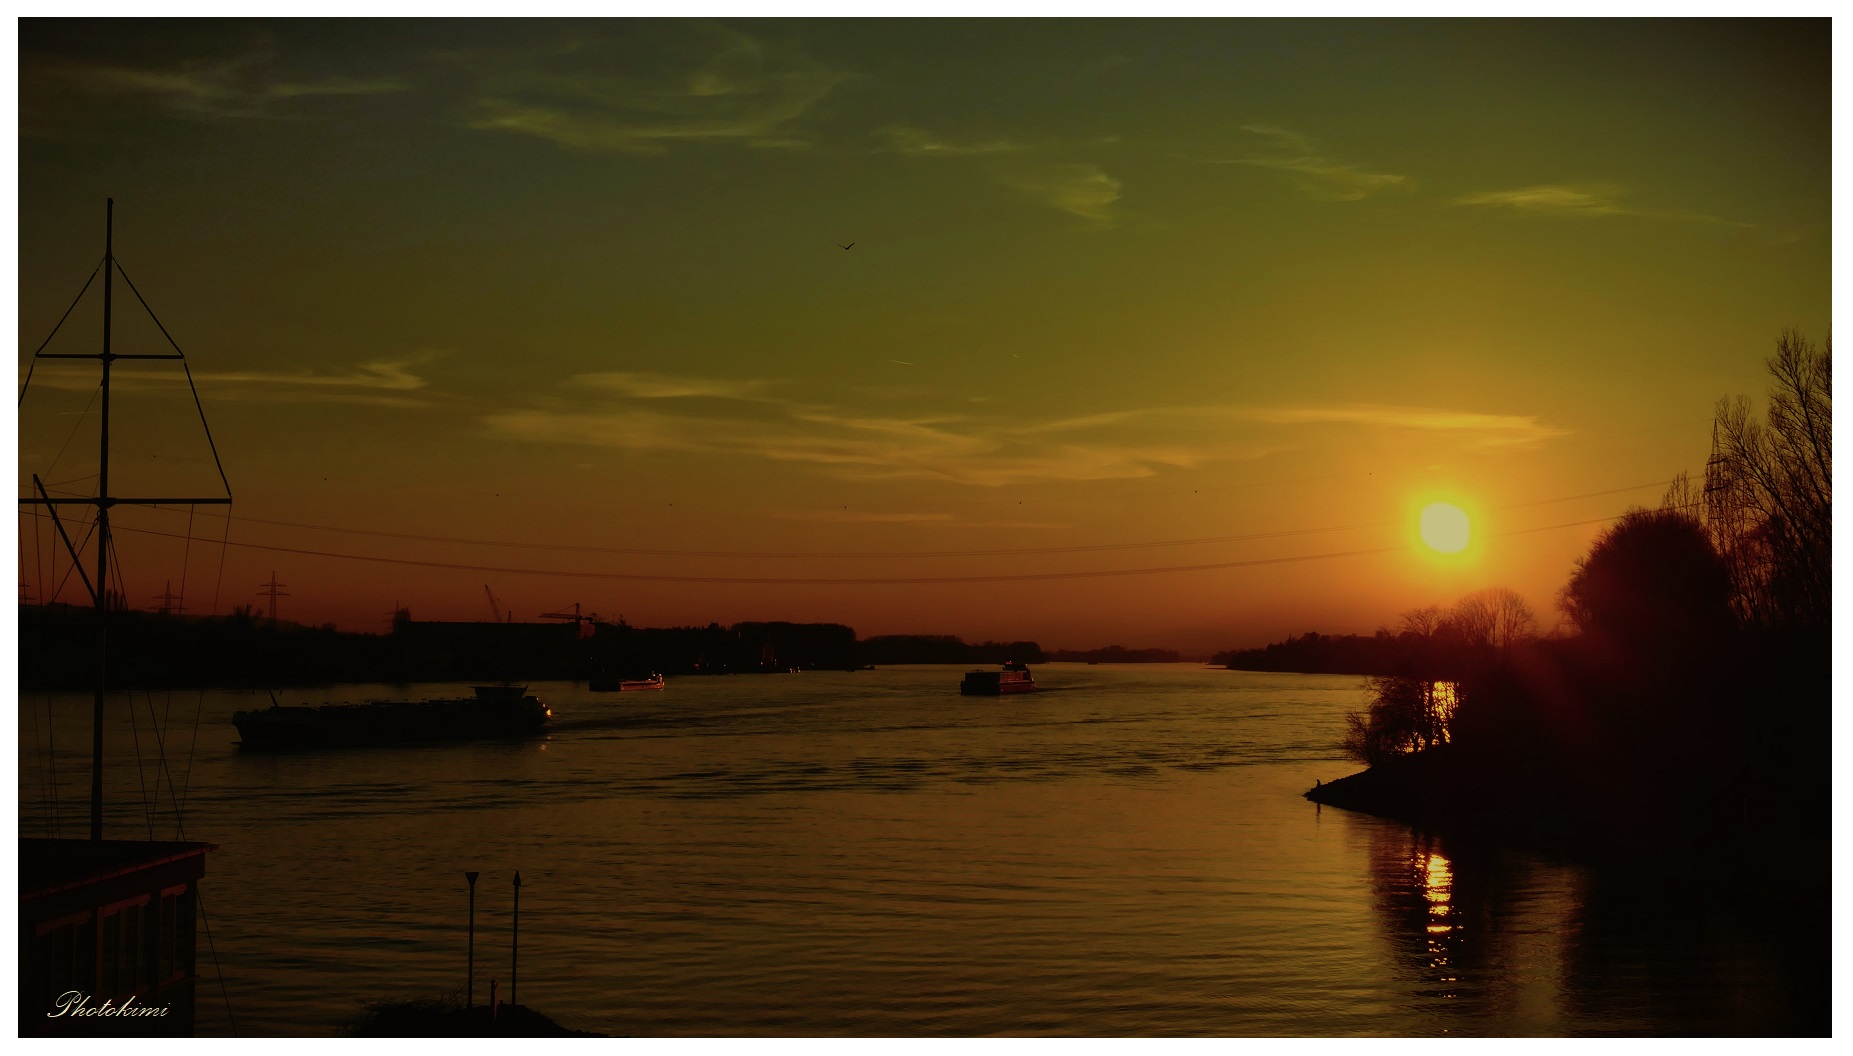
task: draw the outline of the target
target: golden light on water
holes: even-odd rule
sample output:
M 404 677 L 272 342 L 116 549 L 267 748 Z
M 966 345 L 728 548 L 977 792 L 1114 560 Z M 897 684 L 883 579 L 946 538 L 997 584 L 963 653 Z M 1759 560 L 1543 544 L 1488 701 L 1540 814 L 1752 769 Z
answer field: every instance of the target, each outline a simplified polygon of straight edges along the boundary
M 1471 526 L 1467 514 L 1458 507 L 1447 503 L 1431 503 L 1421 510 L 1419 524 L 1420 537 L 1432 550 L 1447 554 L 1457 554 L 1466 549 L 1471 539 Z
M 1457 928 L 1449 919 L 1452 910 L 1453 882 L 1452 869 L 1448 859 L 1438 852 L 1432 851 L 1418 857 L 1416 864 L 1422 894 L 1427 902 L 1428 919 L 1425 928 L 1428 938 L 1429 964 L 1435 968 L 1446 968 L 1450 963 L 1447 939 Z M 1445 981 L 1454 981 L 1450 975 Z

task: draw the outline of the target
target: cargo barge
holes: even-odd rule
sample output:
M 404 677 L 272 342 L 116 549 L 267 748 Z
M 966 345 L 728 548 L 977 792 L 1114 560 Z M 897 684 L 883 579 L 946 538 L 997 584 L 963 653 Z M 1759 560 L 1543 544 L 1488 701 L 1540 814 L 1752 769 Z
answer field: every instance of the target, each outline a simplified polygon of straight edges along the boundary
M 410 701 L 377 700 L 363 703 L 285 706 L 278 703 L 267 709 L 237 712 L 232 718 L 245 748 L 257 750 L 289 750 L 338 747 L 355 747 L 527 736 L 543 732 L 553 713 L 538 697 L 527 695 L 525 686 L 476 686 L 472 697 Z

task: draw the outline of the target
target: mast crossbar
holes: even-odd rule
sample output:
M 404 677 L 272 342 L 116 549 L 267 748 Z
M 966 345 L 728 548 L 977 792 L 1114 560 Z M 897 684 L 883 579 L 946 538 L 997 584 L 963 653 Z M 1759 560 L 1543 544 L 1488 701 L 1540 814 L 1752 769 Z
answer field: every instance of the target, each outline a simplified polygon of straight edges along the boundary
M 109 353 L 106 358 L 121 360 L 177 360 L 184 359 L 184 355 L 144 353 L 138 354 Z M 41 359 L 105 359 L 105 354 L 97 353 L 40 353 L 35 357 Z
M 175 497 L 147 498 L 22 498 L 18 500 L 21 505 L 109 505 L 230 505 L 233 500 L 228 497 L 196 498 Z

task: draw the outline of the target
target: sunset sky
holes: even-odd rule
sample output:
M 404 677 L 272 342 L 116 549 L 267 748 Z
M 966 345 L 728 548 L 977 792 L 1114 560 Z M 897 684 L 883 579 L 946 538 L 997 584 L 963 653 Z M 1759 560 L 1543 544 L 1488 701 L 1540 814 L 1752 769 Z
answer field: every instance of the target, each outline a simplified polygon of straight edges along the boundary
M 1702 472 L 1716 398 L 1765 392 L 1762 361 L 1784 326 L 1826 337 L 1830 320 L 1830 41 L 1826 22 L 1008 21 L 59 22 L 21 21 L 19 374 L 102 256 L 104 198 L 114 196 L 117 257 L 186 355 L 234 495 L 231 543 L 220 563 L 218 511 L 151 510 L 116 514 L 130 605 L 149 609 L 169 583 L 194 614 L 251 602 L 274 570 L 284 618 L 380 632 L 396 603 L 424 619 L 488 619 L 484 585 L 521 620 L 574 604 L 644 626 L 771 619 L 847 622 L 859 631 L 1037 639 L 1045 648 L 1250 646 L 1308 630 L 1369 632 L 1407 609 L 1496 584 L 1518 589 L 1551 627 L 1555 594 L 1605 518 L 1657 500 L 1675 472 Z M 221 492 L 183 377 L 170 363 L 118 365 L 111 491 Z M 39 363 L 19 414 L 20 477 L 94 489 L 96 366 Z M 1434 499 L 1465 507 L 1476 535 L 1466 554 L 1443 559 L 1417 540 L 1417 512 Z M 21 516 L 24 589 L 39 598 L 55 584 L 50 529 Z M 96 351 L 101 276 L 46 351 Z M 116 283 L 117 351 L 162 351 L 162 337 Z M 1187 571 L 1040 579 L 1015 577 L 1184 567 Z M 360 561 L 354 555 L 498 569 Z

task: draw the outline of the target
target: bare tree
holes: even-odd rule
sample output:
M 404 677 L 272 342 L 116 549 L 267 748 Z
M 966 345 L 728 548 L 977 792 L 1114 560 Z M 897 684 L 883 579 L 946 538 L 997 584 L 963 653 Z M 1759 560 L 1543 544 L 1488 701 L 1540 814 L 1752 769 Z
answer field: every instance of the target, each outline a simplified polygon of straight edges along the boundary
M 1460 598 L 1449 611 L 1447 622 L 1464 643 L 1471 646 L 1490 646 L 1495 644 L 1493 640 L 1496 619 L 1494 611 L 1485 590 Z
M 1515 591 L 1505 587 L 1493 587 L 1481 592 L 1486 598 L 1494 616 L 1492 643 L 1497 648 L 1505 648 L 1518 641 L 1534 636 L 1536 623 L 1535 615 L 1526 600 Z
M 1424 638 L 1432 636 L 1442 623 L 1443 615 L 1439 606 L 1430 606 L 1411 609 L 1401 614 L 1400 618 L 1405 632 L 1416 634 Z
M 1448 622 L 1467 644 L 1502 649 L 1521 639 L 1532 636 L 1535 628 L 1535 616 L 1525 599 L 1515 591 L 1505 587 L 1490 587 L 1460 598 L 1450 612 Z
M 1766 422 L 1756 420 L 1746 397 L 1719 401 L 1704 488 L 1705 525 L 1731 574 L 1734 612 L 1742 622 L 1767 625 L 1826 625 L 1831 607 L 1831 341 L 1817 348 L 1796 330 L 1787 330 L 1778 338 L 1776 353 L 1765 362 L 1773 380 Z
M 1662 499 L 1661 509 L 1679 512 L 1694 516 L 1698 515 L 1704 504 L 1704 496 L 1702 490 L 1694 485 L 1686 471 L 1681 471 L 1671 481 Z

